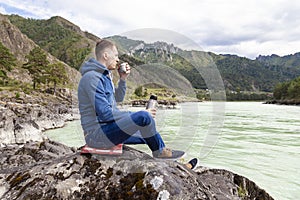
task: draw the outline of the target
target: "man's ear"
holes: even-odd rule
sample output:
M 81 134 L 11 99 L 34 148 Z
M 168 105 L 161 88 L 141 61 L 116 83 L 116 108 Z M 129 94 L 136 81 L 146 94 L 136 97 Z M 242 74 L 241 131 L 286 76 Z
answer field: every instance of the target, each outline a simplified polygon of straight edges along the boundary
M 104 60 L 108 60 L 109 57 L 108 52 L 104 52 L 103 55 Z

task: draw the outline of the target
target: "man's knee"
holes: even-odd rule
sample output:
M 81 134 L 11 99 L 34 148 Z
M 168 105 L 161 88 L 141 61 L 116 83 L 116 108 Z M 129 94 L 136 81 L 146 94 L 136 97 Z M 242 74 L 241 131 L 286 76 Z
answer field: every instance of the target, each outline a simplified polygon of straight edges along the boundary
M 139 111 L 135 113 L 136 115 L 136 119 L 138 120 L 135 120 L 135 123 L 140 126 L 147 126 L 151 123 L 152 119 L 152 117 L 150 113 L 146 111 Z

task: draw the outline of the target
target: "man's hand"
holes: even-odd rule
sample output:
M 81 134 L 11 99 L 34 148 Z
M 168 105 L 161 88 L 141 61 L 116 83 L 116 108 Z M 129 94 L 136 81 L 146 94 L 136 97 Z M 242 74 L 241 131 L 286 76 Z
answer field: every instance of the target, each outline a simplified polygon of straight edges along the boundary
M 126 70 L 125 72 L 120 70 L 118 70 L 118 71 L 120 78 L 120 79 L 125 80 L 127 80 L 125 79 L 129 76 L 131 68 L 128 63 L 124 63 L 126 64 L 126 68 L 125 66 Z
M 154 119 L 156 116 L 156 109 L 154 108 L 150 108 L 152 109 L 146 109 L 146 111 L 148 111 Z

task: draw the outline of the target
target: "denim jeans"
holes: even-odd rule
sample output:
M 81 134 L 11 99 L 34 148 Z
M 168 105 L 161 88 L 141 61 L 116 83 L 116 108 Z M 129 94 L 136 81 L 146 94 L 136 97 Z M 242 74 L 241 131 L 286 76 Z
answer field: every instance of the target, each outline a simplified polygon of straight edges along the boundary
M 141 111 L 132 113 L 131 114 L 117 121 L 106 124 L 99 127 L 101 130 L 96 131 L 87 137 L 86 135 L 86 140 L 87 144 L 93 147 L 110 147 L 114 145 L 122 143 L 125 144 L 147 144 L 152 152 L 159 150 L 160 153 L 165 146 L 165 145 L 159 133 L 157 132 L 155 122 L 153 118 L 149 112 L 145 111 Z

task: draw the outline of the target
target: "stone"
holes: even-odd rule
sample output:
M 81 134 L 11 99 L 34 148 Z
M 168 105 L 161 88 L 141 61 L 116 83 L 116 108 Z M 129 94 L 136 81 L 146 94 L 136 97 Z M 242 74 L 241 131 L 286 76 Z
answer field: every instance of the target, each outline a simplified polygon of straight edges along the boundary
M 154 159 L 147 154 L 124 145 L 124 154 L 120 156 L 108 156 L 80 155 L 80 150 L 68 147 L 60 143 L 49 140 L 39 142 L 30 141 L 22 145 L 15 144 L 3 145 L 0 149 L 0 198 L 4 200 L 19 199 L 134 199 L 210 199 L 262 199 L 269 200 L 273 199 L 270 195 L 251 181 L 246 178 L 228 171 L 219 169 L 209 169 L 199 166 L 196 171 L 192 171 L 179 162 L 169 161 Z
M 25 103 L 17 103 L 14 98 L 8 96 L 6 100 L 0 91 L 0 143 L 5 144 L 10 144 L 17 143 L 21 144 L 31 140 L 36 141 L 43 141 L 45 137 L 43 131 L 50 129 L 59 128 L 64 126 L 66 121 L 74 120 L 79 118 L 78 109 L 73 109 L 71 104 L 65 101 L 59 104 L 60 103 L 53 102 L 49 101 L 43 105 L 43 99 L 36 97 L 32 97 L 28 96 Z

